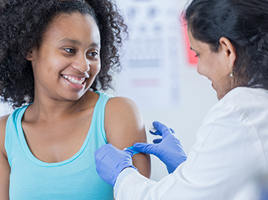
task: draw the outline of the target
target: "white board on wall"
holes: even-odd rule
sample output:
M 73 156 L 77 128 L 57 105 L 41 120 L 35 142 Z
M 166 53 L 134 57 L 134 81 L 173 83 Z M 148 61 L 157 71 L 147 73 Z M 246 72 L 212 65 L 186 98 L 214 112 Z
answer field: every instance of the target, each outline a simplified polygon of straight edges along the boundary
M 128 26 L 129 38 L 123 45 L 123 70 L 118 78 L 116 90 L 121 95 L 126 96 L 134 100 L 140 108 L 145 109 L 159 107 L 165 108 L 179 105 L 180 99 L 179 70 L 180 66 L 179 55 L 179 40 L 180 34 L 179 17 L 180 9 L 179 11 L 178 1 L 171 0 L 163 2 L 162 0 L 117 0 L 118 6 L 123 12 L 125 20 Z

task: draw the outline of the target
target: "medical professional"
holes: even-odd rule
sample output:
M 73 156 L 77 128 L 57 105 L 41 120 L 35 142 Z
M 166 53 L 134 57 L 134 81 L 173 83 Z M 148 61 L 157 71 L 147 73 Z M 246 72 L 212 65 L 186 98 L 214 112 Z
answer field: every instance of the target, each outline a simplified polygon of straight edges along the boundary
M 95 152 L 95 157 L 98 173 L 103 180 L 114 186 L 116 200 L 225 200 L 239 200 L 244 193 L 249 183 L 268 171 L 268 0 L 193 0 L 184 12 L 184 17 L 187 23 L 188 33 L 191 49 L 195 52 L 198 59 L 197 69 L 198 73 L 205 76 L 210 80 L 219 100 L 213 108 L 209 111 L 197 133 L 197 141 L 191 149 L 187 159 L 179 141 L 176 137 L 173 130 L 158 122 L 153 123 L 156 130 L 154 134 L 163 136 L 162 141 L 151 144 L 136 143 L 132 149 L 142 152 L 156 155 L 165 163 L 170 174 L 158 182 L 153 181 L 144 177 L 133 167 L 131 159 L 132 151 L 128 149 L 123 151 L 116 149 L 110 144 L 106 144 Z

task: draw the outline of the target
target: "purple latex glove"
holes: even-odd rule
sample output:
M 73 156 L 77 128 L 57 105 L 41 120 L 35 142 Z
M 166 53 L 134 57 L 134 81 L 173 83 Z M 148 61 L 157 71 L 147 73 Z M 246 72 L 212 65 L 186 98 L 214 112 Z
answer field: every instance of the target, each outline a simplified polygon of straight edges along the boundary
M 140 152 L 145 153 L 152 154 L 158 157 L 166 166 L 169 173 L 171 173 L 182 163 L 187 159 L 187 157 L 179 140 L 178 140 L 174 131 L 163 124 L 159 122 L 155 121 L 153 125 L 156 130 L 156 132 L 154 132 L 150 131 L 150 133 L 154 135 L 158 135 L 162 136 L 162 139 L 156 139 L 152 142 L 155 144 L 139 143 L 137 143 L 133 145 L 133 149 Z
M 122 170 L 128 167 L 131 167 L 137 170 L 132 164 L 132 159 L 133 151 L 132 149 L 120 150 L 116 148 L 111 144 L 107 144 L 95 151 L 95 157 L 96 169 L 100 177 L 107 183 L 113 186 L 114 186 L 118 176 Z

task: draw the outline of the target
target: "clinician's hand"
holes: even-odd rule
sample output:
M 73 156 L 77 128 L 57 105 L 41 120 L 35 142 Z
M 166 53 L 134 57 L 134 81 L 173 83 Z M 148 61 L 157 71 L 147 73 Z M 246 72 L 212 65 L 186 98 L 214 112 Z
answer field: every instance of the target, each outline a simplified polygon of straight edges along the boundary
M 132 164 L 132 160 L 133 150 L 129 149 L 124 150 L 120 150 L 116 148 L 111 144 L 107 144 L 95 151 L 95 157 L 96 169 L 100 177 L 107 183 L 114 186 L 115 183 L 118 176 L 122 170 L 128 167 L 131 167 L 137 170 Z
M 157 139 L 153 141 L 154 144 L 141 143 L 137 143 L 133 145 L 133 149 L 140 152 L 145 153 L 152 154 L 158 157 L 166 166 L 169 173 L 171 173 L 182 163 L 187 159 L 187 157 L 180 142 L 177 138 L 174 131 L 170 129 L 163 124 L 159 122 L 153 122 L 153 125 L 156 130 L 156 132 L 154 132 L 150 131 L 151 134 L 158 135 L 162 136 L 162 139 Z

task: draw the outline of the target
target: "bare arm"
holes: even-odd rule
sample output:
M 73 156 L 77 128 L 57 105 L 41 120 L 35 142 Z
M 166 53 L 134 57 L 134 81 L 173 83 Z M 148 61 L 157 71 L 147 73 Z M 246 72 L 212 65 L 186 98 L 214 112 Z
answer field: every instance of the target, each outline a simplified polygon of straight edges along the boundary
M 107 136 L 107 141 L 112 144 L 119 149 L 123 149 L 132 145 L 137 142 L 145 142 L 147 141 L 146 137 L 145 128 L 141 115 L 138 108 L 135 103 L 131 100 L 126 98 L 120 97 L 116 97 L 110 99 L 107 104 L 105 112 L 105 128 Z M 150 159 L 149 155 L 140 153 L 133 156 L 133 164 L 139 171 L 143 175 L 149 178 L 150 176 Z
M 5 141 L 5 130 L 7 118 L 9 116 L 3 116 L 5 117 L 0 117 L 0 199 L 3 200 L 9 200 L 9 185 L 10 167 L 7 158 L 7 156 L 4 145 Z

